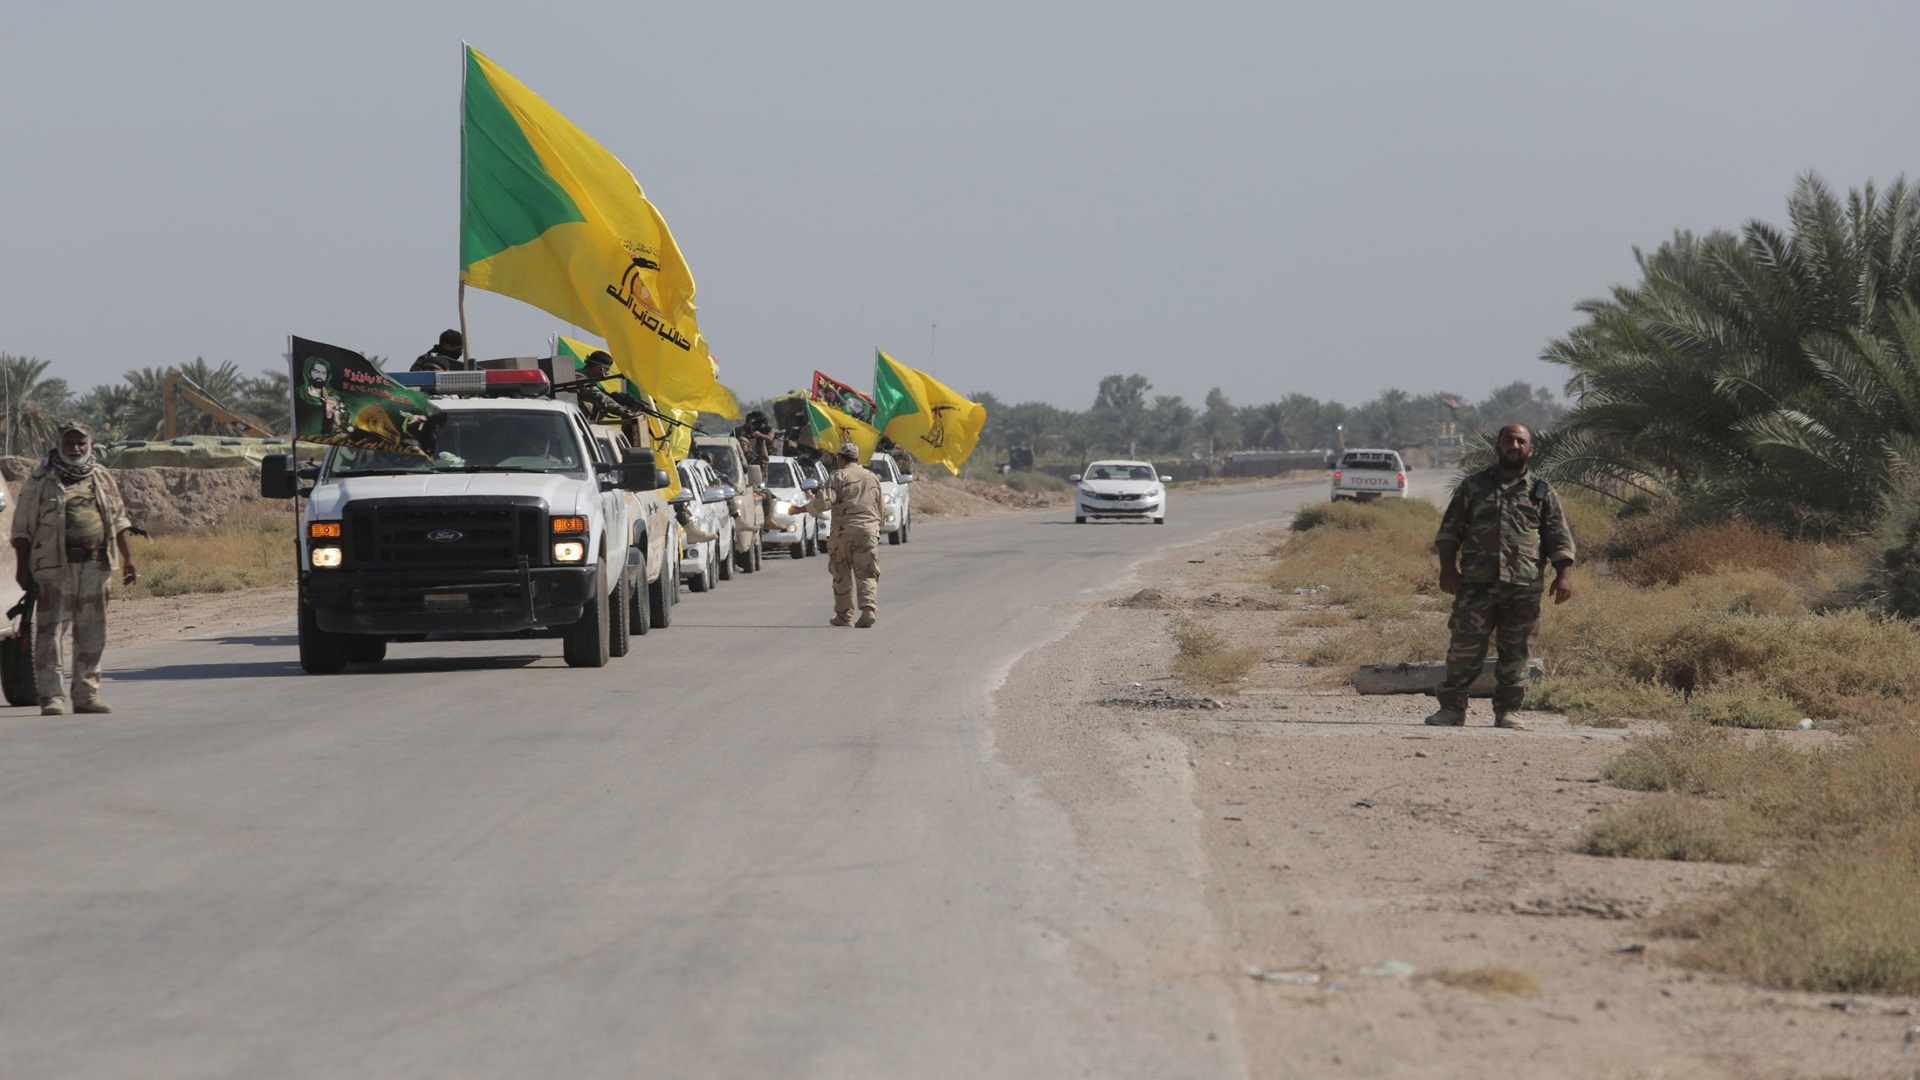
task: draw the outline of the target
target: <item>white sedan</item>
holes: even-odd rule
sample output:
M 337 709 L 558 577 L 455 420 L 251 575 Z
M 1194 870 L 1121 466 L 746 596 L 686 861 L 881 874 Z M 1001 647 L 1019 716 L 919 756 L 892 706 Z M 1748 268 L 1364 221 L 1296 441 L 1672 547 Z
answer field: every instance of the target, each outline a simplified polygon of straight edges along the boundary
M 1166 517 L 1165 483 L 1172 481 L 1170 476 L 1157 474 L 1151 463 L 1126 460 L 1093 462 L 1083 474 L 1072 475 L 1069 479 L 1077 483 L 1075 522 L 1084 524 L 1091 518 L 1146 518 L 1163 525 Z

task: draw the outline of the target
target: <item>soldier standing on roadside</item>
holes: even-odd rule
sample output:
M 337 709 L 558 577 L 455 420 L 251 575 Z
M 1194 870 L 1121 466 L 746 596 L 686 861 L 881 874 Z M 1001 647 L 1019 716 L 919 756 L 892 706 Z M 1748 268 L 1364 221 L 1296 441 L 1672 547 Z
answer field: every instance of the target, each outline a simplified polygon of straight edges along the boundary
M 817 491 L 804 509 L 817 516 L 831 510 L 831 529 L 828 543 L 829 565 L 834 587 L 835 615 L 829 625 L 868 628 L 876 623 L 878 579 L 877 549 L 883 514 L 882 494 L 877 477 L 859 464 L 859 448 L 850 442 L 840 446 L 825 488 Z M 856 595 L 860 614 L 857 622 L 852 621 Z
M 131 523 L 111 474 L 93 453 L 90 426 L 72 421 L 62 426 L 58 445 L 23 484 L 13 530 L 17 580 L 23 590 L 37 591 L 34 652 L 36 681 L 43 715 L 65 715 L 69 710 L 62 682 L 64 637 L 72 630 L 72 712 L 111 713 L 111 708 L 99 698 L 100 667 L 106 638 L 106 607 L 113 571 L 122 570 L 122 581 L 130 586 L 139 578 L 130 546 Z
M 1538 621 L 1542 594 L 1550 587 L 1557 605 L 1573 598 L 1569 572 L 1575 557 L 1575 543 L 1557 495 L 1545 478 L 1533 478 L 1528 468 L 1533 449 L 1530 429 L 1519 423 L 1502 428 L 1496 441 L 1497 464 L 1465 478 L 1455 490 L 1436 535 L 1441 591 L 1453 595 L 1446 677 L 1436 692 L 1441 707 L 1424 721 L 1433 726 L 1460 726 L 1465 724 L 1468 687 L 1479 674 L 1490 637 L 1497 648 L 1496 682 L 1493 700 L 1495 727 L 1524 730 L 1526 726 L 1513 715 L 1521 707 L 1533 633 Z M 1556 570 L 1549 587 L 1542 570 L 1548 563 Z

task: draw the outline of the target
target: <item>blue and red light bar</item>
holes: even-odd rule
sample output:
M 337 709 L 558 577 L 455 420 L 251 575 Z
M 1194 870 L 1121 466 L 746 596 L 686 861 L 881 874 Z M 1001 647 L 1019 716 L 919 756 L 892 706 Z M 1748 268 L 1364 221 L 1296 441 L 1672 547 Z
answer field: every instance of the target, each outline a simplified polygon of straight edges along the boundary
M 545 394 L 551 385 L 544 372 L 536 369 L 489 369 L 470 371 L 425 371 L 392 373 L 387 376 L 397 384 L 433 395 Z

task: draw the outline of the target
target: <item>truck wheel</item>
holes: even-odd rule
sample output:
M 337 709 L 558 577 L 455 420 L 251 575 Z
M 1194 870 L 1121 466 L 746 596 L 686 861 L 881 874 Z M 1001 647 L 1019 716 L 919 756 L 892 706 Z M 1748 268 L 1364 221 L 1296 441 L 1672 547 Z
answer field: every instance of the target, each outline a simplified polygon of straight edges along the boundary
M 647 578 L 648 567 L 644 550 L 639 552 L 639 560 L 633 574 L 628 595 L 629 610 L 628 619 L 630 634 L 636 636 L 646 635 L 651 628 L 649 585 Z
M 1076 515 L 1074 520 L 1076 524 L 1086 524 L 1088 519 L 1083 515 Z
M 347 651 L 344 636 L 322 630 L 318 625 L 317 616 L 310 604 L 303 600 L 299 602 L 298 625 L 298 650 L 300 665 L 305 672 L 311 674 L 332 674 L 340 672 L 347 664 Z
M 676 560 L 662 569 L 658 579 L 647 587 L 647 601 L 649 621 L 652 626 L 664 628 L 671 625 L 672 609 L 676 602 L 679 579 L 679 568 Z
M 623 571 L 608 599 L 608 656 L 613 657 L 624 657 L 630 649 L 630 624 L 629 620 L 631 604 L 629 577 Z
M 725 537 L 726 542 L 723 549 L 716 541 L 717 579 L 721 581 L 732 580 L 736 566 L 736 560 L 741 557 L 735 552 L 735 536 Z
M 890 545 L 899 545 L 902 541 L 902 534 L 900 529 L 897 528 L 887 533 L 887 540 Z
M 903 517 L 900 530 L 901 536 L 901 544 L 910 543 L 911 535 L 911 513 Z
M 806 558 L 808 554 L 809 538 L 803 529 L 793 546 L 791 552 L 791 558 L 798 560 Z
M 817 524 L 805 538 L 805 555 L 810 558 L 819 555 L 820 547 Z
M 354 663 L 378 663 L 385 659 L 388 641 L 383 637 L 368 635 L 353 635 L 346 638 L 345 647 L 347 661 Z
M 22 618 L 19 633 L 0 642 L 0 688 L 8 705 L 16 706 L 34 705 L 38 703 L 37 680 L 33 659 L 33 629 L 30 608 L 29 613 Z
M 597 580 L 580 619 L 563 629 L 563 657 L 569 667 L 603 667 L 609 658 L 609 616 L 608 593 Z
M 755 535 L 754 544 L 751 554 L 752 564 L 750 569 L 754 572 L 758 572 L 763 568 L 764 540 L 763 536 Z

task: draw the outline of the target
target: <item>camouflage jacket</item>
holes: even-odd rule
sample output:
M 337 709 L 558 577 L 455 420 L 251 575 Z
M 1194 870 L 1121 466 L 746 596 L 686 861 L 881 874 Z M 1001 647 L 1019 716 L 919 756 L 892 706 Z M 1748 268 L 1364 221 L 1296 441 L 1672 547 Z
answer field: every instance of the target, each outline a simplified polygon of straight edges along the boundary
M 1503 481 L 1494 466 L 1462 479 L 1445 510 L 1435 544 L 1457 543 L 1462 584 L 1542 584 L 1544 567 L 1575 560 L 1575 543 L 1557 495 L 1546 480 L 1527 472 L 1512 481 Z
M 30 569 L 35 572 L 56 570 L 65 564 L 65 535 L 66 517 L 62 485 L 57 475 L 43 466 L 34 471 L 23 484 L 13 523 L 13 539 L 27 539 L 31 546 Z M 131 526 L 114 478 L 107 468 L 96 465 L 89 477 L 104 522 L 110 565 L 118 572 L 120 558 L 116 537 Z
M 816 515 L 831 510 L 831 536 L 839 537 L 859 530 L 877 538 L 884 515 L 883 498 L 878 479 L 868 469 L 855 465 L 847 465 L 833 470 L 825 487 L 816 492 L 806 509 Z

